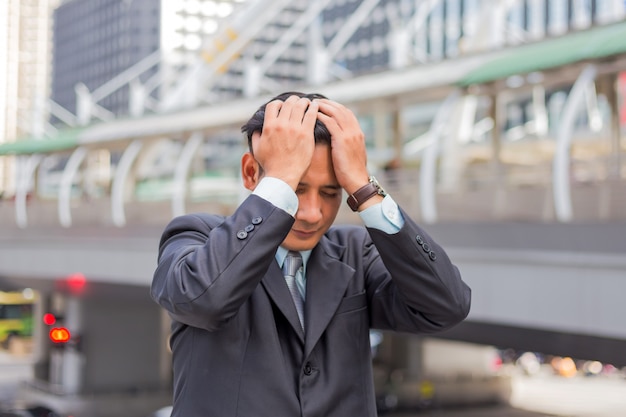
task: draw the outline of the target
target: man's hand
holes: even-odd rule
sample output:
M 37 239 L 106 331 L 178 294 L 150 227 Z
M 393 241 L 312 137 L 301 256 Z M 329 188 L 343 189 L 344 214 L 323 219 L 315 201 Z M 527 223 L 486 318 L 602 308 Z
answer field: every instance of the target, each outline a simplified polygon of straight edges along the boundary
M 295 190 L 302 177 L 310 165 L 315 146 L 313 131 L 318 113 L 318 103 L 312 102 L 308 99 L 292 96 L 284 101 L 276 100 L 268 103 L 265 109 L 264 123 L 262 133 L 252 135 L 252 147 L 254 156 L 264 171 L 264 175 L 281 179 L 291 186 Z
M 367 158 L 364 135 L 356 117 L 353 112 L 344 106 L 334 101 L 323 99 L 317 99 L 313 102 L 319 102 L 319 110 L 317 117 L 327 128 L 331 135 L 332 160 L 336 177 L 339 184 L 348 194 L 352 194 L 370 180 L 367 169 Z

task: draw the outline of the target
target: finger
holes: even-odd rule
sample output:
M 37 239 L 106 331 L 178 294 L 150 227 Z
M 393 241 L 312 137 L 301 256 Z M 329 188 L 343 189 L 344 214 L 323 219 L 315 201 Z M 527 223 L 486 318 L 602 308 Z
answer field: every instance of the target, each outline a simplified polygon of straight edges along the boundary
M 308 131 L 314 131 L 315 123 L 317 119 L 319 107 L 319 104 L 314 101 L 309 103 L 304 115 L 302 119 L 302 124 L 304 129 Z
M 282 106 L 283 106 L 284 102 L 280 100 L 273 100 L 266 105 L 265 110 L 264 121 L 275 119 L 278 115 Z
M 344 129 L 352 123 L 352 112 L 344 106 L 338 103 L 327 100 L 320 100 L 320 112 L 330 117 L 335 120 L 337 124 L 340 128 Z
M 284 101 L 277 117 L 281 119 L 288 120 L 292 117 L 291 116 L 293 109 L 293 105 L 299 101 L 300 99 L 301 98 L 295 95 L 293 95 L 289 97 Z
M 311 101 L 307 98 L 301 98 L 296 102 L 295 102 L 293 107 L 291 111 L 291 115 L 290 120 L 299 123 L 303 123 L 303 119 L 305 114 L 311 103 Z
M 323 108 L 333 113 L 342 112 L 348 109 L 343 105 L 337 102 L 331 100 L 325 99 L 316 99 L 320 104 L 320 108 Z
M 337 133 L 341 131 L 341 128 L 337 122 L 334 118 L 320 111 L 318 111 L 317 115 L 317 119 L 325 125 L 328 130 L 331 134 L 333 137 L 333 133 Z

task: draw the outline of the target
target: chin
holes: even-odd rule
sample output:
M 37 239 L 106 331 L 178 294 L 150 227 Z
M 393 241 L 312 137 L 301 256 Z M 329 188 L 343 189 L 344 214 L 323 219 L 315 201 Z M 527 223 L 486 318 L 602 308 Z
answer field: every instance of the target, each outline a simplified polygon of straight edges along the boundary
M 316 246 L 320 239 L 311 239 L 306 241 L 295 239 L 288 239 L 284 241 L 282 246 L 289 250 L 300 251 L 312 250 Z

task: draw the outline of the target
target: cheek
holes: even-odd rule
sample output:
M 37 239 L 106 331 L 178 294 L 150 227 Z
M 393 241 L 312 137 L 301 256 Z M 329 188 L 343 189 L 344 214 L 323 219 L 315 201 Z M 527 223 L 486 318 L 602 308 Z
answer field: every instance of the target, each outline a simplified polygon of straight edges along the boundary
M 323 205 L 324 214 L 325 218 L 331 223 L 332 223 L 337 215 L 341 205 L 341 197 L 336 197 L 338 198 L 326 200 Z

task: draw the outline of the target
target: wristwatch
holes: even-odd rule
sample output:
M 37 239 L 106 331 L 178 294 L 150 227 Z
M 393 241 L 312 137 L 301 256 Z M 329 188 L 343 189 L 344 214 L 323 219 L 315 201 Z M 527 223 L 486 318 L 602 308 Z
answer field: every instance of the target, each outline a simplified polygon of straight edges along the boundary
M 369 183 L 360 188 L 352 194 L 347 198 L 347 203 L 351 210 L 355 212 L 359 210 L 357 209 L 365 202 L 376 195 L 386 196 L 387 195 L 374 176 L 369 176 Z

